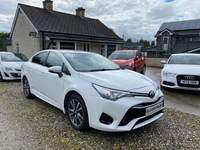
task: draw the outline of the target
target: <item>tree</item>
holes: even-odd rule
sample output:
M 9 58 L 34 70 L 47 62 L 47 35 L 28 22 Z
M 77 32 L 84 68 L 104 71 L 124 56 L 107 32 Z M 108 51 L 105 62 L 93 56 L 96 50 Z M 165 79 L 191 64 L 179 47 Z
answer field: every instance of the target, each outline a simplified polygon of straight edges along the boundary
M 155 41 L 153 41 L 155 40 L 151 41 L 151 47 L 154 46 L 155 46 Z
M 128 39 L 127 39 L 126 43 L 133 43 L 131 38 L 130 38 Z
M 142 37 L 141 38 L 139 42 L 141 43 L 144 43 L 144 41 Z
M 2 40 L 1 36 L 8 35 L 9 33 L 0 32 L 0 51 L 4 50 L 3 49 Z

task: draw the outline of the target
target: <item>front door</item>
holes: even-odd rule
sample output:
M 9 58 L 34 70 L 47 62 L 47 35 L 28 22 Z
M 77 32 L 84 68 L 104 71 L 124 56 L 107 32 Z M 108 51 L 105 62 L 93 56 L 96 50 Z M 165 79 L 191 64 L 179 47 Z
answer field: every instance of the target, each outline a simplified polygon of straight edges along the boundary
M 169 37 L 163 37 L 163 49 L 164 51 L 168 51 L 169 43 Z

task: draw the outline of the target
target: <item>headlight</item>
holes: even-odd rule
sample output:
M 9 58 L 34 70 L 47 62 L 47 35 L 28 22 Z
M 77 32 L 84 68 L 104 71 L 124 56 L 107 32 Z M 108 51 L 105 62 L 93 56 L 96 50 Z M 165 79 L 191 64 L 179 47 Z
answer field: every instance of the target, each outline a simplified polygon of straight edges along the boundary
M 126 68 L 131 66 L 132 64 L 133 63 L 130 63 L 126 64 L 119 66 L 122 68 Z
M 97 92 L 102 96 L 100 97 L 104 97 L 103 98 L 115 101 L 120 98 L 126 95 L 129 95 L 130 93 L 125 91 L 121 91 L 107 88 L 93 84 L 93 86 Z
M 163 70 L 163 75 L 169 77 L 174 77 L 176 74 L 164 71 Z
M 13 71 L 13 69 L 8 67 L 5 67 L 5 70 L 8 71 Z

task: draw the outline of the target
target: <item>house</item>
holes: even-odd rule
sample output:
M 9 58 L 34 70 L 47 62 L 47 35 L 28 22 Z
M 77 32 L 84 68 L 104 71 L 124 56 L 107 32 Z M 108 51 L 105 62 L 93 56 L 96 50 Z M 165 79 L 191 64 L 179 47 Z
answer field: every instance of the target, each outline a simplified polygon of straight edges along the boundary
M 148 49 L 144 51 L 148 53 L 148 56 L 155 57 L 162 57 L 160 56 L 168 57 L 172 54 L 177 53 L 191 52 L 192 53 L 200 53 L 200 19 L 196 19 L 194 20 L 190 20 L 171 22 L 166 22 L 162 24 L 160 28 L 157 32 L 155 36 L 157 42 L 157 46 L 155 49 L 155 47 Z
M 13 45 L 7 46 L 8 51 L 19 52 L 23 53 L 29 57 L 41 50 L 48 49 L 59 49 L 78 50 L 95 52 L 103 55 L 107 56 L 115 50 L 117 49 L 121 49 L 121 43 L 122 39 L 100 21 L 96 19 L 85 17 L 85 9 L 81 7 L 76 10 L 76 15 L 55 11 L 53 9 L 53 1 L 49 0 L 45 0 L 43 3 L 43 8 L 34 7 L 22 4 L 18 4 L 10 34 L 11 44 Z
M 7 51 L 7 46 L 11 45 L 11 41 L 10 40 L 9 35 L 3 35 L 5 36 L 1 36 L 2 40 L 2 51 Z

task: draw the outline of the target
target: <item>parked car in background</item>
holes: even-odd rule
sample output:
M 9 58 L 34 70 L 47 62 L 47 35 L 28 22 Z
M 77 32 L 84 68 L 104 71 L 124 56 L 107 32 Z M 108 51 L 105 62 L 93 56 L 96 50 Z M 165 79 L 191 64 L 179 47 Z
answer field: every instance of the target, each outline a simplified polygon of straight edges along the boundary
M 21 79 L 21 66 L 23 62 L 28 61 L 28 59 L 25 55 L 20 53 L 4 52 L 0 52 L 0 82 L 4 81 L 5 80 L 12 80 Z
M 117 50 L 113 52 L 108 58 L 117 64 L 122 68 L 123 68 L 135 71 L 140 73 L 145 74 L 146 68 L 145 59 L 142 55 L 142 53 L 138 50 Z
M 105 131 L 129 131 L 138 128 L 154 121 L 163 115 L 164 101 L 163 94 L 155 82 L 154 82 L 147 77 L 129 70 L 121 69 L 118 65 L 106 58 L 98 54 L 89 52 L 65 50 L 45 50 L 37 53 L 26 62 L 22 64 L 22 79 L 24 94 L 27 98 L 31 98 L 32 94 L 60 109 L 67 114 L 70 122 L 73 127 L 78 130 L 85 130 L 89 127 Z
M 164 87 L 178 89 L 191 90 L 195 90 L 200 91 L 200 54 L 190 54 L 185 53 L 181 54 L 172 54 L 170 58 L 169 58 L 167 62 L 165 61 L 161 61 L 161 63 L 165 64 L 161 72 L 161 87 Z

